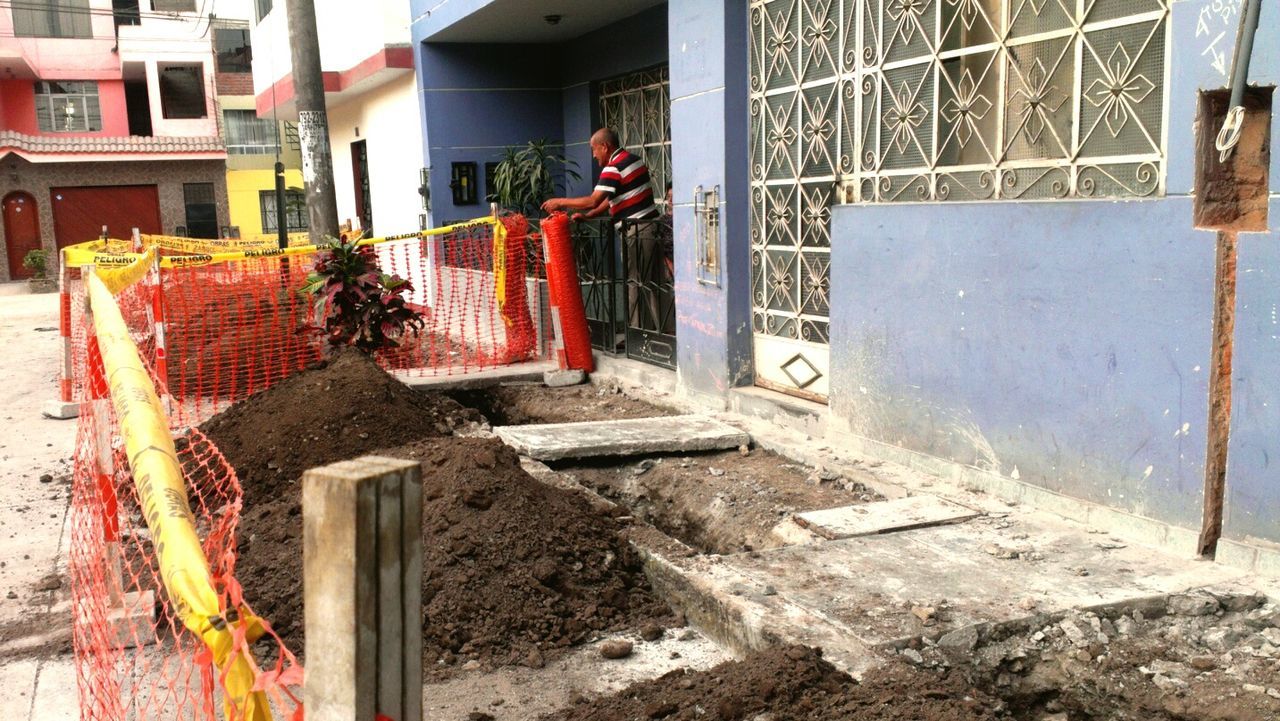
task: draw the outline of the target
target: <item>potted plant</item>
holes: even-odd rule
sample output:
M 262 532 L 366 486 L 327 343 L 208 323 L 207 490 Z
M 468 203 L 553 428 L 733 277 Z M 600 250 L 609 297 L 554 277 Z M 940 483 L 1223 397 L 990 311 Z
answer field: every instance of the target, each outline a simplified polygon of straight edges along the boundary
M 48 277 L 48 251 L 42 248 L 30 250 L 23 258 L 22 265 L 33 273 L 29 281 L 29 285 L 32 292 L 39 293 L 55 292 L 58 288 L 55 280 Z
M 581 177 L 576 170 L 578 164 L 560 153 L 553 152 L 551 143 L 545 139 L 531 141 L 521 149 L 513 146 L 505 148 L 503 159 L 497 164 L 494 174 L 495 192 L 488 198 L 503 207 L 530 217 L 539 217 L 542 202 L 557 195 L 563 188 L 562 178 L 577 180 Z

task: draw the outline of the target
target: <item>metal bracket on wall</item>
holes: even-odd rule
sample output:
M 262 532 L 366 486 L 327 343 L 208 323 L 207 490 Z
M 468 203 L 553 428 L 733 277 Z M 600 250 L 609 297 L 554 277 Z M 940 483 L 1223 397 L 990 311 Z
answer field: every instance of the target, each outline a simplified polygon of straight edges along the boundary
M 719 259 L 720 255 L 719 240 L 720 236 L 719 185 L 706 192 L 700 184 L 694 191 L 694 221 L 697 281 L 702 284 L 720 287 L 720 272 Z

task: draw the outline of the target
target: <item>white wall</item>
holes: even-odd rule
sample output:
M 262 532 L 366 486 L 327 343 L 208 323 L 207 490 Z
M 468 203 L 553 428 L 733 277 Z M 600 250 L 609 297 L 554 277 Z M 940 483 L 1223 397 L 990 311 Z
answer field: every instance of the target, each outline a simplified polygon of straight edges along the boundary
M 421 201 L 418 191 L 420 170 L 423 156 L 420 120 L 413 73 L 405 73 L 396 79 L 337 107 L 329 107 L 328 114 L 339 218 L 340 222 L 357 218 L 350 143 L 365 139 L 367 145 L 374 228 L 378 235 L 412 232 L 418 230 Z
M 340 72 L 351 68 L 390 45 L 410 45 L 410 13 L 408 0 L 320 0 L 316 2 L 317 30 L 321 52 L 322 70 Z M 255 94 L 260 94 L 291 72 L 291 60 L 284 0 L 276 0 L 274 7 L 250 32 L 254 50 L 252 62 Z

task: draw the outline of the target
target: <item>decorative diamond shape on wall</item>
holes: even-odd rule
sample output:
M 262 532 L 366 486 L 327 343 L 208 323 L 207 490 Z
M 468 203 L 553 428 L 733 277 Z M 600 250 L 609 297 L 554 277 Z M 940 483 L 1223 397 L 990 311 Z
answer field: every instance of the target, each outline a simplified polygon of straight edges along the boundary
M 802 354 L 796 354 L 779 367 L 784 373 L 799 389 L 804 389 L 821 378 L 823 374 Z

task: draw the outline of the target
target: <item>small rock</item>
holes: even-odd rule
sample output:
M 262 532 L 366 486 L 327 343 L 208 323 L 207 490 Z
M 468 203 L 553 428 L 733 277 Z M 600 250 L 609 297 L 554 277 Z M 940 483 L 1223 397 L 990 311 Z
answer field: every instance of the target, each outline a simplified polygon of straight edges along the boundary
M 1059 627 L 1070 642 L 1076 646 L 1085 646 L 1088 642 L 1087 637 L 1082 629 L 1073 621 L 1069 619 L 1061 622 Z
M 1262 686 L 1254 684 L 1246 683 L 1242 685 L 1242 689 L 1246 692 L 1251 693 L 1266 693 L 1266 688 Z
M 1091 661 L 1093 657 L 1087 649 L 1078 649 L 1075 655 L 1076 659 L 1082 662 L 1086 663 Z
M 694 640 L 698 638 L 698 634 L 694 630 L 690 629 L 683 632 L 679 637 L 679 641 L 690 641 Z
M 917 617 L 922 623 L 928 623 L 933 621 L 937 614 L 936 608 L 929 606 L 913 606 L 911 609 L 911 613 Z
M 1195 670 L 1203 672 L 1214 670 L 1217 666 L 1217 662 L 1213 657 L 1205 656 L 1191 658 L 1189 665 Z
M 489 714 L 477 711 L 473 711 L 468 714 L 467 721 L 495 721 L 495 717 Z
M 56 574 L 49 574 L 43 578 L 34 588 L 38 591 L 54 591 L 62 587 L 62 579 Z
M 11 590 L 6 595 L 7 598 L 11 600 L 16 599 L 18 598 L 18 594 L 15 592 Z
M 1135 625 L 1135 621 L 1127 616 L 1121 616 L 1116 621 L 1114 625 L 1117 633 L 1123 636 L 1129 635 L 1133 632 Z
M 709 467 L 708 471 L 710 475 L 716 477 L 720 477 L 725 475 L 725 471 L 722 469 L 714 467 Z
M 1213 628 L 1206 632 L 1201 637 L 1201 643 L 1206 647 L 1217 652 L 1223 652 L 1235 646 L 1239 640 L 1239 634 L 1231 628 Z
M 52 474 L 44 473 L 39 478 L 39 482 L 46 484 L 53 482 L 53 478 Z
M 772 596 L 777 594 L 777 591 L 775 587 L 771 585 L 765 585 L 762 591 L 762 595 L 767 596 Z
M 466 671 L 471 671 L 479 669 L 481 666 L 480 661 L 472 659 L 468 661 L 462 665 L 462 669 Z
M 542 669 L 545 665 L 545 660 L 542 654 L 537 648 L 534 648 L 525 656 L 524 663 L 527 667 L 535 669 Z
M 913 649 L 908 648 L 902 650 L 900 653 L 912 663 L 916 665 L 921 665 L 924 661 L 922 654 L 918 651 Z
M 1220 610 L 1220 604 L 1214 597 L 1203 593 L 1189 593 L 1171 595 L 1167 603 L 1167 610 L 1169 614 L 1179 616 L 1203 616 L 1215 614 Z
M 1280 699 L 1280 689 L 1272 688 L 1268 688 L 1265 693 L 1270 697 Z
M 644 459 L 632 468 L 632 476 L 641 476 L 653 468 L 656 464 L 653 459 Z
M 625 658 L 631 655 L 634 647 L 631 642 L 623 640 L 610 640 L 603 642 L 600 646 L 600 652 L 601 656 L 607 659 L 620 659 Z
M 1258 592 L 1238 593 L 1209 591 L 1218 600 L 1223 610 L 1235 612 L 1245 612 L 1260 608 L 1266 603 L 1266 596 Z
M 586 374 L 580 369 L 557 370 L 549 370 L 544 373 L 544 384 L 548 387 L 565 387 L 582 384 L 586 381 Z
M 974 626 L 968 626 L 950 632 L 942 636 L 938 641 L 938 645 L 944 648 L 970 652 L 976 647 L 978 640 L 978 629 Z
M 819 481 L 832 482 L 839 480 L 842 475 L 837 472 L 829 470 L 820 470 L 818 473 Z
M 1029 611 L 1034 610 L 1038 605 L 1036 600 L 1030 597 L 1024 597 L 1018 604 L 1019 608 Z
M 641 638 L 647 642 L 652 642 L 661 638 L 664 634 L 664 629 L 660 626 L 656 624 L 647 624 L 641 628 L 640 633 Z
M 1079 566 L 1077 567 L 1073 567 L 1069 569 L 1074 575 L 1084 577 L 1089 575 L 1089 571 L 1083 566 Z
M 750 455 L 751 451 L 749 447 L 745 444 L 739 446 L 738 450 L 741 456 L 745 457 Z

